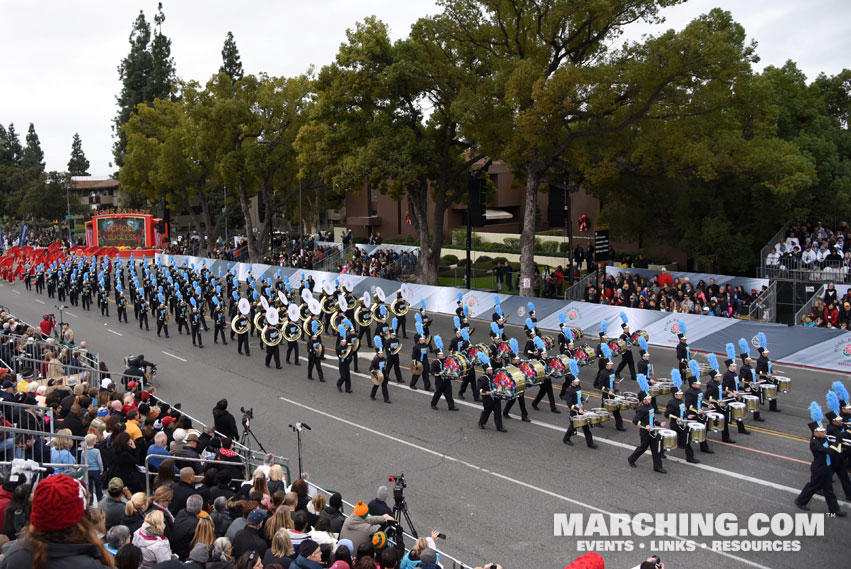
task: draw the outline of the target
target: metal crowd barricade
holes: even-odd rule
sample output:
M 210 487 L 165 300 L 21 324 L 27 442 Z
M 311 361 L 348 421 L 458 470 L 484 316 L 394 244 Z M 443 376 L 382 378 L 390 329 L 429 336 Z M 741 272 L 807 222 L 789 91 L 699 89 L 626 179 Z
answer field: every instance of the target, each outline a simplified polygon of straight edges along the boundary
M 801 325 L 804 317 L 808 316 L 811 312 L 816 301 L 823 299 L 826 288 L 826 285 L 822 284 L 802 307 L 795 314 L 795 325 Z
M 35 416 L 47 427 L 46 434 L 54 434 L 54 413 L 53 408 L 27 404 L 10 401 L 0 400 L 0 412 L 5 419 L 15 427 L 22 422 L 21 417 L 22 413 L 32 411 Z
M 4 446 L 10 437 L 13 441 L 11 445 L 3 449 L 8 458 L 24 458 L 18 446 L 19 443 L 26 449 L 28 439 L 35 443 L 39 439 L 45 439 L 58 440 L 64 439 L 72 441 L 72 447 L 70 451 L 77 461 L 75 470 L 87 470 L 86 460 L 81 460 L 80 450 L 85 448 L 85 437 L 25 429 L 18 427 L 7 427 L 0 424 L 0 432 L 2 436 Z M 49 456 L 43 456 L 41 461 L 36 460 L 40 465 L 68 468 L 75 466 L 62 464 L 55 465 L 44 460 L 45 458 L 49 460 Z M 1 464 L 10 464 L 11 460 L 0 463 Z M 8 455 L 11 449 L 11 457 Z
M 444 569 L 472 569 L 473 566 L 465 563 L 439 550 L 435 550 L 440 554 L 439 563 Z M 306 480 L 309 487 L 328 496 L 334 493 L 311 482 Z M 410 551 L 418 539 L 410 534 L 403 531 L 403 535 L 406 540 L 410 540 L 412 543 L 411 548 L 404 544 L 405 552 Z M 347 506 L 350 512 L 353 512 L 355 505 L 342 499 L 343 504 Z M 343 517 L 348 517 L 345 513 Z
M 777 302 L 777 281 L 771 283 L 769 287 L 759 295 L 759 297 L 749 306 L 749 319 L 760 321 L 775 321 L 777 316 L 776 306 Z
M 149 455 L 145 457 L 144 464 L 146 483 L 146 494 L 151 495 L 150 481 L 153 474 L 149 469 L 149 460 L 154 459 L 166 460 L 170 458 L 178 462 L 189 462 L 200 463 L 206 465 L 211 465 L 222 464 L 229 468 L 239 467 L 241 469 L 246 471 L 246 477 L 243 479 L 235 479 L 232 481 L 241 482 L 251 479 L 247 471 L 248 465 L 244 462 L 238 464 L 233 462 L 225 461 L 209 460 L 201 458 L 196 459 L 187 457 L 181 457 L 158 455 Z
M 62 369 L 57 377 L 67 378 L 68 376 L 77 375 L 80 383 L 85 382 L 92 386 L 99 387 L 99 370 L 88 365 L 83 364 L 81 359 L 81 365 L 73 365 L 61 363 L 57 364 L 50 364 L 42 359 L 38 359 L 25 355 L 14 355 L 9 363 L 13 365 L 21 364 L 19 369 L 30 367 L 33 369 L 36 379 L 45 379 L 47 374 L 42 374 L 42 366 L 61 365 Z

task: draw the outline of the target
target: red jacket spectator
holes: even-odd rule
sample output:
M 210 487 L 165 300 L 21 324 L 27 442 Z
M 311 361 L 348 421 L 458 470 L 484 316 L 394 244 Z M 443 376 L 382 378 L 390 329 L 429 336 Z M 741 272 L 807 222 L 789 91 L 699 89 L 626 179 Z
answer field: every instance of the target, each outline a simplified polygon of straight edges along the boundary
M 824 309 L 824 320 L 832 326 L 838 326 L 839 322 L 839 312 L 832 303 Z
M 53 330 L 55 326 L 55 321 L 48 315 L 44 315 L 43 319 L 40 323 L 40 329 L 42 334 L 46 336 L 51 335 Z
M 657 278 L 658 280 L 658 284 L 662 287 L 673 284 L 673 280 L 671 276 L 666 269 L 662 269 L 660 273 Z

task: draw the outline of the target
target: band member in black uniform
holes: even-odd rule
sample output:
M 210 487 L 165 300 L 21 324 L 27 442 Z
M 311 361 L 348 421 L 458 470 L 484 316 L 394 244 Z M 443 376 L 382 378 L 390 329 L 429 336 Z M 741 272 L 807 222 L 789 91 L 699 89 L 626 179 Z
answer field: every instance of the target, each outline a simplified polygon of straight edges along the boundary
M 197 339 L 197 345 L 199 348 L 203 348 L 201 329 L 201 313 L 193 296 L 190 303 L 193 306 L 190 315 L 193 346 L 196 345 L 196 337 Z
M 561 412 L 556 405 L 552 383 L 552 379 L 548 373 L 539 385 L 539 389 L 538 393 L 533 401 L 532 406 L 535 410 L 538 410 L 538 406 L 542 399 L 547 396 L 549 400 L 550 409 L 552 413 L 560 414 Z M 546 346 L 541 338 L 536 336 L 533 341 L 540 352 L 539 360 L 546 366 L 547 359 Z
M 572 350 L 568 348 L 568 345 L 573 342 L 573 335 L 569 327 L 567 326 L 566 319 L 563 313 L 559 313 L 558 315 L 560 322 L 559 327 L 560 331 L 557 338 L 559 354 L 565 354 L 572 357 Z
M 467 388 L 469 386 L 476 402 L 480 401 L 479 391 L 477 387 L 475 365 L 471 365 L 469 369 L 462 380 L 461 385 L 459 389 L 458 396 L 463 399 Z M 456 336 L 450 344 L 450 353 L 460 352 L 465 355 L 470 346 L 470 339 L 468 331 L 462 328 L 456 328 Z
M 318 324 L 312 324 L 313 327 L 311 336 L 307 343 L 308 361 L 307 375 L 309 380 L 313 380 L 312 373 L 315 368 L 320 382 L 325 382 L 321 361 L 324 357 L 324 347 L 321 341 L 321 337 L 316 333 L 318 329 Z
M 542 349 L 540 342 L 535 342 L 535 338 L 537 337 L 537 332 L 533 324 L 530 328 L 531 321 L 527 318 L 525 328 L 528 338 L 524 347 L 524 354 L 527 359 L 531 359 L 540 360 L 542 354 L 546 348 L 544 344 Z
M 752 360 L 748 353 L 741 353 L 742 363 L 739 373 L 740 382 L 745 386 L 745 391 L 753 395 L 760 397 L 760 402 L 763 402 L 764 396 L 756 380 L 751 366 Z M 753 420 L 757 422 L 762 422 L 766 421 L 760 415 L 760 411 L 756 410 L 752 416 Z M 745 340 L 745 347 L 747 345 Z
M 401 330 L 402 338 L 407 339 L 406 320 L 406 312 L 393 319 L 393 329 L 397 335 L 398 335 Z M 397 291 L 397 301 L 403 300 L 401 291 Z M 388 356 L 389 359 L 389 353 Z
M 724 362 L 727 367 L 727 371 L 723 374 L 722 383 L 722 388 L 725 398 L 732 401 L 739 397 L 741 385 L 737 372 L 737 366 L 733 358 L 729 358 Z M 739 435 L 751 433 L 745 428 L 743 420 L 739 419 L 736 422 Z M 732 347 L 731 343 L 729 346 Z
M 338 391 L 342 392 L 344 384 L 346 393 L 352 393 L 351 386 L 351 377 L 349 367 L 352 358 L 350 346 L 348 344 L 344 325 L 339 326 L 340 339 L 336 349 L 336 353 L 338 358 L 338 365 L 340 377 L 337 382 Z
M 225 317 L 222 303 L 215 297 L 213 298 L 214 308 L 212 316 L 214 323 L 214 343 L 218 343 L 218 338 L 220 334 L 223 345 L 227 345 L 227 342 L 225 334 Z
M 845 441 L 851 440 L 848 430 L 843 422 L 842 418 L 833 409 L 824 415 L 828 423 L 826 427 L 826 435 L 832 438 L 832 444 L 835 446 L 843 445 Z M 847 501 L 851 500 L 851 479 L 849 479 L 848 464 L 845 456 L 840 455 L 836 459 L 832 461 L 831 467 L 832 471 L 837 477 L 842 487 Z M 839 407 L 838 399 L 834 399 L 834 406 L 838 411 Z M 849 446 L 842 446 L 843 454 L 848 451 Z M 831 405 L 830 398 L 827 405 Z
M 563 442 L 569 446 L 573 446 L 571 439 L 576 432 L 572 418 L 578 415 L 583 415 L 585 411 L 583 406 L 588 397 L 583 397 L 577 368 L 567 377 L 570 377 L 570 386 L 564 392 L 564 399 L 569 407 L 571 420 L 563 438 Z M 593 438 L 590 427 L 585 424 L 582 428 L 586 443 L 589 448 L 598 448 L 597 444 L 593 442 Z M 572 359 L 571 363 L 574 363 Z
M 655 375 L 652 364 L 650 361 L 649 347 L 646 341 L 643 337 L 639 337 L 639 342 L 640 346 L 639 353 L 640 358 L 637 365 L 637 373 L 644 375 L 647 379 L 649 385 L 655 384 Z M 652 404 L 657 412 L 661 413 L 657 403 L 656 397 L 652 397 Z
M 690 352 L 684 330 L 684 323 L 680 322 L 680 332 L 677 334 L 679 341 L 676 347 L 676 356 L 678 363 L 678 367 L 684 378 L 686 375 L 686 369 L 688 365 L 688 361 L 690 360 Z
M 483 365 L 485 368 L 484 374 L 478 378 L 477 384 L 477 388 L 480 394 L 483 405 L 483 410 L 479 418 L 478 425 L 479 429 L 485 429 L 485 425 L 488 421 L 492 412 L 494 417 L 494 422 L 499 432 L 507 432 L 502 423 L 501 406 L 501 399 L 492 396 L 493 368 L 488 358 Z
M 416 361 L 423 367 L 420 374 L 412 372 L 412 376 L 410 384 L 410 389 L 417 390 L 416 384 L 418 379 L 422 376 L 424 386 L 427 391 L 431 391 L 431 382 L 429 378 L 430 369 L 428 356 L 429 352 L 429 348 L 424 333 L 423 325 L 417 321 L 416 326 L 417 332 L 412 350 L 411 358 L 412 362 Z
M 242 355 L 244 347 L 246 357 L 250 355 L 250 351 L 248 335 L 248 331 L 246 328 L 244 332 L 237 334 L 237 343 L 238 353 Z M 234 327 L 239 330 L 245 329 L 249 319 L 248 315 L 245 315 L 238 311 L 236 317 L 236 323 Z
M 121 322 L 123 317 L 124 322 L 127 323 L 128 322 L 127 317 L 126 297 L 123 290 L 118 290 L 118 297 L 116 302 L 117 306 L 117 311 L 118 321 Z
M 289 320 L 285 328 L 285 335 L 287 343 L 287 350 L 285 359 L 286 363 L 290 364 L 291 353 L 292 355 L 294 352 L 294 364 L 298 366 L 300 363 L 297 336 L 300 332 L 300 329 L 297 323 Z M 295 340 L 291 340 L 288 338 L 295 338 Z
M 691 420 L 698 420 L 705 423 L 705 411 L 703 408 L 703 393 L 700 391 L 701 383 L 699 376 L 690 378 L 690 388 L 685 392 L 684 401 L 687 411 L 687 417 Z M 715 454 L 709 447 L 708 441 L 704 441 L 699 444 L 701 452 L 708 454 Z
M 376 351 L 376 355 L 372 360 L 369 368 L 372 376 L 381 380 L 380 385 L 384 402 L 391 403 L 389 396 L 387 382 L 388 384 L 389 377 L 386 372 L 387 361 L 385 355 L 382 341 L 380 336 L 376 335 L 374 339 L 374 343 Z M 375 400 L 379 385 L 375 383 L 375 378 L 370 394 L 370 399 Z M 380 371 L 380 375 L 376 374 Z
M 367 338 L 368 347 L 373 348 L 372 341 L 372 337 L 370 327 L 369 325 L 362 325 L 358 324 L 359 331 L 357 338 L 362 344 L 364 336 Z
M 239 314 L 238 307 L 238 302 L 239 298 L 238 294 L 235 290 L 232 295 L 234 301 L 230 303 L 228 316 L 232 320 L 238 318 Z M 235 337 L 235 332 L 232 327 L 230 334 L 231 341 L 234 341 Z M 179 332 L 180 330 L 180 322 L 179 324 Z M 187 330 L 188 333 L 188 327 Z
M 640 430 L 640 442 L 632 454 L 628 457 L 628 463 L 630 467 L 637 468 L 636 461 L 649 447 L 651 452 L 654 472 L 664 473 L 668 472 L 662 467 L 661 458 L 661 454 L 659 446 L 659 440 L 651 433 L 656 426 L 655 417 L 655 411 L 652 406 L 649 394 L 643 389 L 638 396 L 642 400 L 642 404 L 636 409 L 636 414 L 632 421 Z M 666 422 L 660 422 L 659 427 L 666 427 Z
M 139 300 L 136 304 L 138 308 L 139 327 L 141 331 L 143 323 L 146 331 L 149 331 L 148 316 L 148 305 L 147 301 L 141 294 Z
M 101 309 L 102 316 L 110 317 L 109 308 L 108 294 L 105 287 L 100 287 L 98 291 L 98 303 Z
M 829 512 L 839 517 L 843 517 L 847 514 L 840 509 L 839 504 L 833 489 L 832 479 L 833 475 L 832 466 L 834 462 L 841 459 L 841 445 L 831 445 L 826 438 L 826 429 L 820 426 L 817 420 L 808 425 L 813 433 L 810 442 L 810 448 L 813 458 L 810 469 L 811 473 L 811 478 L 794 501 L 795 505 L 802 510 L 810 510 L 808 503 L 816 492 L 821 491 L 827 504 Z
M 677 386 L 677 390 L 674 394 L 673 398 L 668 401 L 665 411 L 665 415 L 670 420 L 671 428 L 677 433 L 678 447 L 685 450 L 687 463 L 699 463 L 700 461 L 694 457 L 694 453 L 691 443 L 689 431 L 686 427 L 685 422 L 689 414 L 688 407 L 684 400 L 684 394 L 681 390 L 682 382 L 681 378 L 677 378 L 673 383 Z
M 757 350 L 760 355 L 759 356 L 756 362 L 756 372 L 757 376 L 760 381 L 768 381 L 775 382 L 772 372 L 772 366 L 768 357 L 769 351 L 767 346 L 760 346 Z M 769 412 L 779 412 L 777 405 L 777 398 L 769 400 Z M 758 334 L 764 336 L 762 332 Z
M 268 330 L 267 328 L 266 337 L 271 343 L 265 345 L 266 349 L 265 364 L 266 367 L 270 367 L 270 363 L 274 358 L 276 369 L 281 369 L 279 343 L 273 343 L 280 336 L 281 332 L 279 328 L 267 324 Z M 263 334 L 261 330 L 261 338 Z
M 722 383 L 721 382 L 722 374 L 713 368 L 710 373 L 711 377 L 707 384 L 704 397 L 711 405 L 714 411 L 724 415 L 724 423 L 722 433 L 722 441 L 731 444 L 737 443 L 730 438 L 729 429 L 730 411 L 724 396 Z
M 621 361 L 616 371 L 616 376 L 621 377 L 621 373 L 625 366 L 629 368 L 630 377 L 634 382 L 636 379 L 636 372 L 634 359 L 634 355 L 629 347 L 631 344 L 631 339 L 630 328 L 626 320 L 626 316 L 622 311 L 621 316 L 623 322 L 621 326 L 623 331 L 619 338 L 628 344 L 621 355 Z
M 608 345 L 603 345 L 603 351 L 604 367 L 599 370 L 594 382 L 594 387 L 601 390 L 603 399 L 614 399 L 616 391 L 615 386 L 617 382 L 613 367 L 613 363 L 611 360 L 611 351 Z M 615 409 L 612 413 L 615 420 L 617 430 L 622 431 L 626 430 L 623 424 L 623 420 L 619 409 Z
M 526 407 L 524 394 L 520 393 L 515 398 L 508 400 L 503 409 L 502 414 L 504 418 L 509 419 L 511 418 L 509 412 L 516 402 L 518 403 L 521 414 L 521 420 L 524 422 L 531 422 L 528 416 L 528 412 Z M 512 352 L 510 361 L 511 365 L 518 366 L 520 362 L 519 354 Z M 494 360 L 491 358 L 491 364 L 494 365 Z M 515 343 L 514 339 L 511 340 Z
M 599 341 L 595 348 L 598 364 L 598 369 L 601 370 L 605 369 L 606 361 L 611 359 L 604 355 L 603 346 L 609 347 L 606 340 L 607 328 L 607 323 L 604 319 L 601 323 L 601 330 L 599 333 Z
M 169 339 L 168 325 L 166 319 L 168 315 L 168 308 L 166 304 L 161 302 L 157 307 L 156 314 L 157 336 L 160 337 L 163 330 L 165 333 L 165 337 Z
M 42 294 L 44 290 L 44 281 L 45 283 L 44 275 L 44 271 L 40 269 L 36 272 L 35 281 L 35 288 L 37 294 Z
M 455 314 L 457 318 L 461 319 L 464 315 L 463 304 L 463 296 L 461 292 L 457 292 L 457 298 Z
M 90 281 L 89 279 L 84 277 L 84 281 L 82 287 L 81 297 L 83 310 L 91 310 L 91 297 L 92 293 Z
M 450 411 L 456 411 L 459 409 L 455 406 L 452 394 L 452 381 L 444 375 L 444 360 L 443 343 L 439 336 L 435 336 L 434 340 L 437 351 L 437 358 L 431 362 L 431 374 L 435 380 L 435 389 L 430 406 L 432 410 L 437 410 L 437 404 L 440 400 L 441 396 L 445 397 L 448 407 Z
M 396 320 L 394 317 L 393 325 L 390 331 L 390 337 L 386 343 L 386 349 L 387 365 L 384 373 L 389 377 L 392 370 L 395 370 L 395 375 L 397 383 L 404 383 L 400 369 L 400 365 L 399 350 L 401 346 L 400 340 L 397 338 L 396 327 Z

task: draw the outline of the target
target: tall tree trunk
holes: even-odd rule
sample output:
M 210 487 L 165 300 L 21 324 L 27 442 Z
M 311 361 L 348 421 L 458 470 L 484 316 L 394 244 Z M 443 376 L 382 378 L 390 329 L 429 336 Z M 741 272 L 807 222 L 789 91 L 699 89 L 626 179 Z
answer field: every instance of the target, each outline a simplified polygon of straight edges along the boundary
M 243 214 L 245 225 L 246 235 L 248 242 L 249 261 L 253 264 L 258 262 L 256 246 L 256 238 L 254 232 L 254 228 L 250 213 L 248 196 L 244 178 L 240 176 L 237 183 L 238 195 Z
M 523 225 L 521 234 L 520 271 L 521 286 L 527 278 L 530 287 L 519 286 L 519 292 L 521 296 L 534 296 L 536 292 L 533 288 L 535 263 L 534 258 L 535 226 L 536 218 L 537 192 L 543 178 L 544 168 L 539 162 L 532 162 L 527 164 L 526 172 L 527 176 L 526 183 L 526 192 L 523 210 Z
M 408 190 L 408 198 L 410 209 L 413 213 L 413 221 L 417 231 L 420 250 L 415 276 L 418 283 L 433 285 L 438 284 L 437 271 L 437 260 L 434 255 L 430 239 L 428 212 L 428 180 L 423 177 L 415 188 Z

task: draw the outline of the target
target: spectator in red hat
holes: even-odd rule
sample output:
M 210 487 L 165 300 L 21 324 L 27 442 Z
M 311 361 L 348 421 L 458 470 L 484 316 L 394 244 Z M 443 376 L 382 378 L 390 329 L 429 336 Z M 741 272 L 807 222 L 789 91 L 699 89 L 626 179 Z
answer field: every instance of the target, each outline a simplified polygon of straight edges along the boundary
M 592 552 L 588 552 L 583 555 L 564 568 L 567 569 L 605 569 L 605 564 L 603 558 L 598 553 Z
M 4 558 L 4 567 L 8 569 L 48 569 L 105 568 L 114 566 L 113 559 L 97 535 L 95 528 L 85 515 L 86 509 L 86 493 L 84 487 L 77 481 L 65 475 L 59 474 L 47 478 L 40 482 L 34 491 L 30 522 L 18 540 L 11 545 Z

